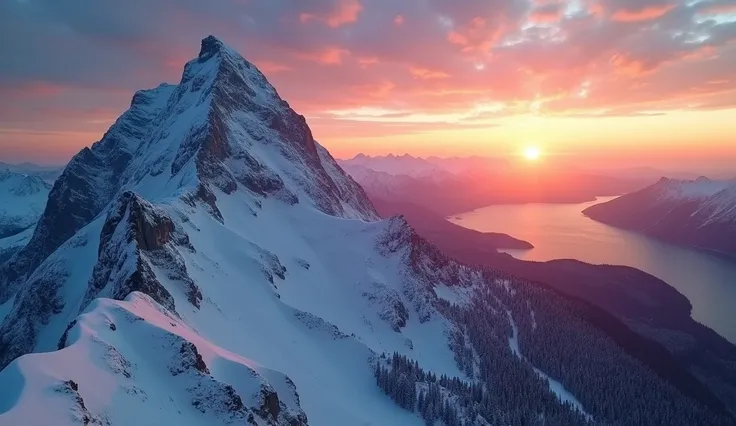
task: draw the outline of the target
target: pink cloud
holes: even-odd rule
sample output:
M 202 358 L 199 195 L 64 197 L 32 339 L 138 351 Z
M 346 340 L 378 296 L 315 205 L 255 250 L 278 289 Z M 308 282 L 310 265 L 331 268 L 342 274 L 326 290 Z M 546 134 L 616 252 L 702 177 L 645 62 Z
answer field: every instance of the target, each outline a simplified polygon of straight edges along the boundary
M 264 73 L 268 75 L 286 71 L 292 70 L 292 68 L 286 65 L 268 60 L 262 61 L 254 61 L 257 67 Z
M 324 15 L 316 14 L 307 12 L 301 13 L 299 18 L 302 23 L 306 23 L 313 20 L 321 21 L 330 27 L 335 28 L 339 27 L 343 25 L 356 22 L 360 13 L 363 8 L 361 4 L 358 0 L 341 0 L 337 2 L 335 9 Z
M 700 12 L 704 14 L 736 14 L 736 3 L 730 2 L 720 1 L 722 2 L 715 2 L 712 4 L 706 4 L 704 8 Z
M 558 22 L 562 18 L 564 10 L 564 5 L 559 3 L 550 3 L 548 4 L 544 4 L 536 8 L 531 12 L 529 16 L 529 20 L 533 22 L 541 23 Z
M 449 32 L 446 39 L 451 43 L 461 46 L 464 53 L 473 53 L 486 52 L 490 50 L 506 29 L 504 25 L 489 23 L 487 19 L 483 17 L 475 17 L 466 24 L 455 30 Z
M 326 47 L 328 48 L 321 49 L 315 52 L 302 52 L 297 54 L 298 57 L 304 59 L 316 62 L 325 65 L 337 65 L 341 64 L 346 56 L 350 55 L 350 51 L 346 49 L 335 47 Z
M 437 79 L 446 78 L 450 77 L 450 75 L 442 71 L 431 70 L 424 68 L 410 67 L 409 71 L 414 78 L 427 79 Z
M 407 2 L 301 0 L 294 2 L 222 2 L 205 10 L 179 8 L 172 19 L 163 19 L 172 0 L 160 0 L 165 3 L 133 18 L 128 32 L 102 7 L 95 16 L 103 28 L 114 28 L 123 35 L 116 36 L 72 22 L 55 23 L 74 29 L 65 35 L 40 26 L 17 36 L 27 44 L 19 54 L 12 45 L 0 46 L 0 56 L 11 59 L 0 64 L 0 120 L 27 123 L 27 128 L 89 129 L 89 122 L 111 120 L 126 108 L 135 89 L 155 86 L 162 80 L 177 83 L 184 63 L 196 56 L 200 38 L 213 31 L 263 70 L 284 98 L 311 121 L 318 120 L 321 130 L 336 126 L 334 133 L 366 131 L 365 125 L 349 126 L 346 119 L 336 123 L 328 111 L 368 108 L 440 117 L 449 114 L 468 114 L 483 105 L 504 104 L 504 111 L 460 120 L 455 126 L 476 126 L 502 115 L 528 114 L 532 105 L 538 105 L 538 114 L 581 115 L 595 111 L 636 115 L 654 107 L 661 109 L 736 107 L 732 76 L 736 74 L 736 25 L 701 19 L 704 11 L 731 10 L 732 0 L 714 0 L 691 6 L 670 4 L 671 0 L 582 0 L 583 9 L 571 14 L 567 1 L 472 0 L 454 1 L 427 0 L 422 7 L 413 7 Z M 416 124 L 407 123 L 370 131 L 376 133 L 419 131 Z M 65 120 L 49 120 L 51 105 Z M 93 105 L 103 105 L 109 114 L 92 111 Z M 69 55 L 80 50 L 86 55 Z
M 358 64 L 359 64 L 361 68 L 368 68 L 377 64 L 381 61 L 376 57 L 361 57 L 363 58 L 358 58 Z
M 622 9 L 614 12 L 611 18 L 613 21 L 624 22 L 632 22 L 649 21 L 657 19 L 663 16 L 673 9 L 676 5 L 663 5 L 661 6 L 647 6 L 641 9 L 635 10 Z

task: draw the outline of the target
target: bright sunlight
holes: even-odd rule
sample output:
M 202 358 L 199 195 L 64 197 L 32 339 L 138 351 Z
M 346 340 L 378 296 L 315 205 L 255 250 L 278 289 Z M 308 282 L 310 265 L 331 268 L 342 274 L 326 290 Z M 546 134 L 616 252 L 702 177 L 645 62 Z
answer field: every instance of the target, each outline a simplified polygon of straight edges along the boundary
M 530 146 L 525 148 L 524 152 L 524 156 L 527 160 L 532 161 L 539 159 L 541 152 L 539 148 L 535 146 Z

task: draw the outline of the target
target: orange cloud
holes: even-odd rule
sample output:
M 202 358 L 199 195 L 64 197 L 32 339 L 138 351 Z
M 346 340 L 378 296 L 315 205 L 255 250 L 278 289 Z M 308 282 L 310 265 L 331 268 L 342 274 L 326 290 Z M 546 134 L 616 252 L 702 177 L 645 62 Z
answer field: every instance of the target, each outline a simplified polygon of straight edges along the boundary
M 617 11 L 613 14 L 611 19 L 614 21 L 623 22 L 638 22 L 654 20 L 663 16 L 675 7 L 674 5 L 665 5 L 663 6 L 649 6 L 639 10 L 632 11 L 624 9 Z
M 451 77 L 448 74 L 442 71 L 436 71 L 423 68 L 416 67 L 412 67 L 408 70 L 413 77 L 423 79 L 439 79 Z
M 317 20 L 323 22 L 330 27 L 335 28 L 339 27 L 343 25 L 356 22 L 359 15 L 363 8 L 358 0 L 342 0 L 339 1 L 335 10 L 328 14 L 323 16 L 317 14 L 307 13 L 302 13 L 300 16 L 300 22 L 306 23 L 312 20 Z
M 634 58 L 622 53 L 617 53 L 612 56 L 609 62 L 618 73 L 633 76 L 638 76 L 646 74 L 654 70 L 656 67 L 652 65 L 648 64 L 641 60 Z

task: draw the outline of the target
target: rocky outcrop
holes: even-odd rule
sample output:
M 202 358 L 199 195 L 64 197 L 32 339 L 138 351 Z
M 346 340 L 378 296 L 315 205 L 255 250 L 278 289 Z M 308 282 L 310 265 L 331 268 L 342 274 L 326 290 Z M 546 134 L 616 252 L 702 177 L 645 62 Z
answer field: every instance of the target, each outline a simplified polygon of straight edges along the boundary
M 192 304 L 198 308 L 202 297 L 201 291 L 188 275 L 185 264 L 176 247 L 192 250 L 187 234 L 177 231 L 172 220 L 162 210 L 155 207 L 132 192 L 124 192 L 108 216 L 101 233 L 98 260 L 93 272 L 83 306 L 87 305 L 92 299 L 102 296 L 122 300 L 131 292 L 138 291 L 148 295 L 171 311 L 175 311 L 174 298 L 157 278 L 154 268 L 160 267 L 168 277 L 182 286 Z
M 71 408 L 70 414 L 74 422 L 85 426 L 90 425 L 109 426 L 110 422 L 106 419 L 104 415 L 93 415 L 86 406 L 84 400 L 79 391 L 79 385 L 73 380 L 68 380 L 63 382 L 54 389 L 55 392 L 61 394 L 66 395 L 73 399 L 72 410 Z

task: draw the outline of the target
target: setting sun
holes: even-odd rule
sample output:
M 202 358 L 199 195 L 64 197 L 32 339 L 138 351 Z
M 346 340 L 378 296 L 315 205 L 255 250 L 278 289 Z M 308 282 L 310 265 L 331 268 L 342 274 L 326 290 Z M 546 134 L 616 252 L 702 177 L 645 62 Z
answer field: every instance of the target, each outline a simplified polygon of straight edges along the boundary
M 524 149 L 524 157 L 528 160 L 532 161 L 537 160 L 540 156 L 541 152 L 539 148 L 534 146 L 530 146 Z

